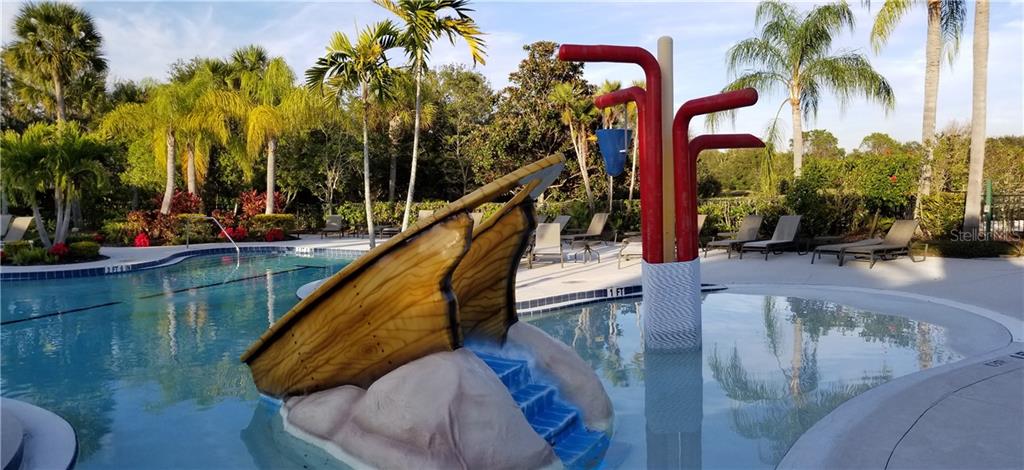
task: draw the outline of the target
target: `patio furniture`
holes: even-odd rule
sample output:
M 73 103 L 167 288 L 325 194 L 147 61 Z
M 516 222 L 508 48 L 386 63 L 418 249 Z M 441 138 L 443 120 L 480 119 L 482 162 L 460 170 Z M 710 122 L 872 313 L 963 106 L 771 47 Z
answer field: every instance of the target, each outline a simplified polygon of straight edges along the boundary
M 8 214 L 0 215 L 0 237 L 6 235 L 8 229 L 13 218 L 13 216 Z
M 4 243 L 17 241 L 21 241 L 33 221 L 33 217 L 16 217 L 11 221 L 3 238 Z
M 533 262 L 537 257 L 544 256 L 559 256 L 560 266 L 564 268 L 564 257 L 562 241 L 560 237 L 561 225 L 554 223 L 542 223 L 537 225 L 534 238 L 534 242 L 527 255 L 528 265 L 531 269 L 533 266 Z
M 740 247 L 740 260 L 743 256 L 743 252 L 748 251 L 757 251 L 764 254 L 767 261 L 769 253 L 781 254 L 783 248 L 794 245 L 796 236 L 802 215 L 787 215 L 780 218 L 773 233 L 772 239 L 766 240 L 760 240 L 743 243 Z
M 627 262 L 633 258 L 642 258 L 643 247 L 642 245 L 641 232 L 625 232 L 618 255 L 617 267 L 621 270 L 621 265 L 623 261 Z M 707 218 L 705 214 L 698 214 L 697 221 L 697 232 L 700 233 Z
M 586 263 L 591 257 L 596 257 L 599 263 L 600 259 L 599 253 L 593 250 L 590 243 L 601 236 L 604 230 L 609 214 L 607 213 L 595 213 L 586 231 L 581 233 L 574 233 L 561 236 L 562 241 L 569 243 L 570 247 L 580 244 L 583 248 L 574 255 L 574 261 L 582 254 Z
M 347 225 L 341 215 L 330 215 L 326 217 L 326 225 L 321 229 L 320 233 L 321 239 L 333 233 L 339 235 L 339 237 L 343 235 Z
M 560 225 L 562 232 L 566 228 L 572 217 L 568 215 L 558 215 L 553 218 L 552 223 L 556 223 Z
M 839 257 L 839 265 L 843 266 L 846 255 L 851 255 L 855 258 L 870 258 L 869 270 L 879 260 L 889 260 L 896 259 L 901 255 L 909 256 L 913 262 L 922 261 L 926 258 L 916 259 L 910 253 L 912 238 L 918 226 L 918 220 L 900 220 L 893 225 L 880 244 L 850 247 L 843 250 Z
M 473 222 L 473 226 L 474 230 L 477 226 L 479 226 L 482 221 L 483 217 L 483 213 L 481 212 L 471 212 L 469 215 Z
M 838 261 L 840 255 L 847 249 L 849 248 L 861 246 L 868 246 L 880 244 L 883 242 L 883 238 L 871 238 L 857 241 L 842 243 L 834 243 L 817 246 L 812 250 L 811 264 L 814 264 L 816 258 L 820 259 L 822 254 L 835 254 Z
M 726 249 L 728 257 L 731 258 L 731 253 L 738 247 L 747 242 L 756 241 L 763 217 L 758 215 L 748 215 L 742 220 L 739 230 L 733 233 L 725 232 L 719 234 L 704 246 L 704 256 L 706 259 L 708 251 L 714 248 L 722 248 Z M 732 236 L 732 238 L 721 240 L 715 240 L 719 236 Z
M 435 211 L 433 210 L 418 210 L 417 220 L 422 220 L 429 217 L 433 215 Z

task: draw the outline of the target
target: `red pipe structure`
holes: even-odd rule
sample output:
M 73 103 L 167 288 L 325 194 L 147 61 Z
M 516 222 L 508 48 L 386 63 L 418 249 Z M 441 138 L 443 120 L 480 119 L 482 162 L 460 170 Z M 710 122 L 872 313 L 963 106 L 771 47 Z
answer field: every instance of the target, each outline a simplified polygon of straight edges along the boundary
M 638 141 L 638 154 L 642 157 L 645 153 L 644 125 L 646 98 L 646 91 L 642 88 L 634 86 L 598 96 L 594 100 L 595 106 L 600 109 L 621 105 L 631 102 L 636 103 L 637 108 L 638 124 L 635 134 Z
M 758 98 L 757 91 L 751 88 L 694 99 L 686 102 L 675 114 L 672 129 L 674 167 L 674 180 L 677 211 L 675 226 L 677 261 L 691 261 L 698 257 L 699 237 L 696 226 L 697 210 L 697 190 L 696 163 L 700 151 L 713 148 L 729 148 L 764 147 L 763 142 L 755 136 L 744 134 L 702 135 L 690 142 L 688 134 L 690 120 L 695 116 L 750 106 L 756 103 Z
M 663 202 L 663 190 L 660 177 L 662 164 L 661 106 L 662 84 L 660 67 L 656 58 L 647 51 L 638 47 L 602 45 L 581 45 L 563 44 L 558 51 L 558 59 L 565 61 L 631 63 L 639 65 L 644 71 L 647 87 L 644 108 L 650 114 L 650 118 L 644 118 L 642 136 L 643 150 L 640 154 L 640 171 L 641 217 L 644 260 L 649 263 L 664 263 L 662 226 Z

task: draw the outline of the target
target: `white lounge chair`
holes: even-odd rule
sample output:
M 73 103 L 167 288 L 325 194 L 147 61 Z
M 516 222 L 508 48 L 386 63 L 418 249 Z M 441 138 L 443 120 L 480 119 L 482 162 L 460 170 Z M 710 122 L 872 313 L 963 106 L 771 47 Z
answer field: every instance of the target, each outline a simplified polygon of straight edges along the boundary
M 321 239 L 333 233 L 343 236 L 346 224 L 341 215 L 327 215 L 325 226 L 321 229 L 320 233 Z
M 534 243 L 527 255 L 529 268 L 533 268 L 533 262 L 537 257 L 544 256 L 558 256 L 560 262 L 560 266 L 564 268 L 564 254 L 560 234 L 561 228 L 559 224 L 553 223 L 542 223 L 537 225 L 535 232 Z
M 0 215 L 0 239 L 5 236 L 12 220 L 13 216 L 8 214 Z
M 22 240 L 25 234 L 33 221 L 33 217 L 16 217 L 11 221 L 3 238 L 3 243 L 18 241 Z

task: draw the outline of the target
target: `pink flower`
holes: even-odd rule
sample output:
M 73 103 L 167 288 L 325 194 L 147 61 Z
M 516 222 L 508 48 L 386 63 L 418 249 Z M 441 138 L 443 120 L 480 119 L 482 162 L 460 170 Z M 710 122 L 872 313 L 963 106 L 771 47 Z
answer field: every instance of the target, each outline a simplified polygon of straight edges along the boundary
M 150 239 L 146 233 L 141 232 L 134 238 L 134 247 L 150 247 Z

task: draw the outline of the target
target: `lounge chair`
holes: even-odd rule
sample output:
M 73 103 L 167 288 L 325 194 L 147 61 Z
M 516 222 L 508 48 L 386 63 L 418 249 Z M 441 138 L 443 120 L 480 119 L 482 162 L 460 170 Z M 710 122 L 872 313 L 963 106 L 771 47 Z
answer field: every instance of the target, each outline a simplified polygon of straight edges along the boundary
M 873 267 L 877 260 L 886 260 L 895 259 L 902 255 L 907 255 L 915 262 L 924 260 L 914 259 L 910 252 L 911 241 L 918 225 L 917 220 L 903 220 L 895 222 L 881 243 L 871 245 L 848 247 L 839 256 L 839 265 L 843 266 L 846 256 L 851 256 L 855 258 L 870 258 L 870 263 L 869 269 Z
M 748 251 L 757 251 L 764 254 L 767 261 L 769 253 L 781 254 L 783 248 L 794 245 L 801 218 L 801 215 L 787 215 L 780 218 L 773 233 L 772 239 L 766 240 L 761 240 L 743 243 L 740 247 L 740 260 L 743 256 L 743 252 Z
M 559 224 L 551 223 L 542 223 L 537 225 L 534 238 L 534 242 L 527 255 L 528 265 L 531 269 L 533 266 L 533 261 L 540 256 L 559 256 L 560 266 L 564 268 L 564 254 L 560 234 L 561 228 Z
M 580 241 L 585 241 L 601 237 L 609 215 L 608 213 L 595 213 L 586 231 L 581 233 L 562 235 L 561 238 L 565 241 L 572 243 Z
M 11 221 L 3 238 L 3 243 L 18 241 L 22 240 L 25 234 L 33 221 L 33 217 L 16 217 Z
M 820 259 L 822 254 L 835 254 L 838 260 L 841 254 L 848 248 L 863 246 L 868 246 L 880 244 L 884 241 L 882 238 L 872 238 L 851 242 L 834 244 L 830 244 L 818 246 L 813 249 L 811 259 L 811 264 L 814 264 L 816 258 Z
M 6 235 L 8 229 L 13 218 L 13 216 L 8 214 L 0 215 L 0 237 Z
M 568 215 L 558 215 L 553 218 L 552 223 L 556 223 L 560 225 L 563 232 L 572 218 Z
M 422 220 L 429 217 L 433 215 L 435 211 L 433 210 L 418 210 L 417 220 Z
M 638 236 L 631 236 L 623 239 L 620 250 L 618 254 L 618 268 L 621 269 L 621 263 L 624 261 L 628 262 L 632 258 L 642 258 L 642 239 Z M 698 234 L 702 229 L 707 217 L 705 214 L 698 214 L 697 221 L 697 230 Z
M 342 216 L 338 215 L 327 215 L 325 226 L 321 229 L 320 233 L 321 239 L 333 233 L 342 236 L 346 228 L 346 224 Z
M 471 212 L 469 215 L 473 221 L 473 227 L 475 230 L 475 227 L 479 226 L 482 221 L 483 217 L 483 213 L 481 212 Z
M 731 253 L 738 247 L 747 242 L 756 241 L 763 217 L 758 215 L 748 215 L 743 220 L 738 231 L 731 234 L 732 238 L 720 240 L 713 239 L 704 246 L 704 256 L 706 259 L 708 251 L 714 248 L 722 248 L 726 249 L 728 257 L 731 258 Z M 724 233 L 719 233 L 718 236 L 727 235 Z

